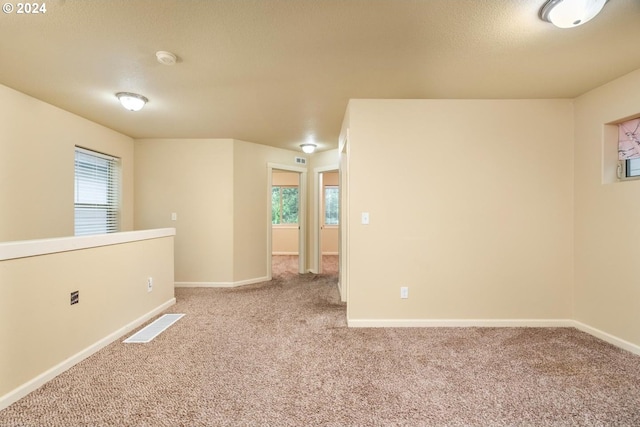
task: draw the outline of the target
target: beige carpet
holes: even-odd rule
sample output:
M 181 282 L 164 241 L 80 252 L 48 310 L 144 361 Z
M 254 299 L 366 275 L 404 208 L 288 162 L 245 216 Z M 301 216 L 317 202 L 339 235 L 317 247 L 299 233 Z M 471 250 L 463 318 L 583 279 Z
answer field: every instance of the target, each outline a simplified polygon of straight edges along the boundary
M 298 255 L 272 255 L 272 276 L 285 279 L 298 274 Z M 338 255 L 322 255 L 322 274 L 327 275 L 338 275 Z
M 177 289 L 178 304 L 168 311 L 187 315 L 149 344 L 112 344 L 0 413 L 0 426 L 394 426 L 466 425 L 485 426 L 512 425 L 555 426 L 586 425 L 629 426 L 640 425 L 640 358 L 571 328 L 531 329 L 503 328 L 346 329 L 344 305 L 338 301 L 335 275 L 290 275 L 272 282 L 233 289 Z

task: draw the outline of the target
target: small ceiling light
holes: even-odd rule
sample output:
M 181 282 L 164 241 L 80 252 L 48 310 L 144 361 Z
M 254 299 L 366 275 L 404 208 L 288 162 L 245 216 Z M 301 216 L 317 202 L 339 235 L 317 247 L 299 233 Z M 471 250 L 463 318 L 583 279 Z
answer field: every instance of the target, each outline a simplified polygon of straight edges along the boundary
M 305 143 L 300 145 L 304 153 L 309 154 L 313 153 L 317 147 L 317 145 L 312 143 Z
M 124 108 L 131 111 L 137 111 L 141 110 L 148 101 L 146 97 L 138 94 L 126 92 L 120 92 L 115 94 L 117 98 L 118 98 Z
M 544 5 L 540 11 L 540 18 L 545 21 L 549 22 L 560 28 L 572 28 L 583 24 L 589 21 L 597 15 L 603 8 L 607 0 L 548 0 Z
M 176 55 L 170 52 L 166 51 L 160 51 L 156 52 L 156 57 L 159 63 L 163 64 L 164 65 L 175 65 L 177 60 L 177 59 Z

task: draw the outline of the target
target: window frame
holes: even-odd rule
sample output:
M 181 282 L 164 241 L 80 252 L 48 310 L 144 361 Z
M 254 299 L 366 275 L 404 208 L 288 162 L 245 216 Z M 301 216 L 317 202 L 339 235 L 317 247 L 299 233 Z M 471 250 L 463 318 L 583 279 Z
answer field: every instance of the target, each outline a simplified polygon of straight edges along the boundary
M 617 176 L 620 181 L 627 181 L 636 180 L 640 179 L 640 172 L 636 175 L 628 175 L 631 169 L 630 165 L 632 161 L 637 161 L 640 165 L 640 158 L 634 159 L 618 160 L 617 172 Z

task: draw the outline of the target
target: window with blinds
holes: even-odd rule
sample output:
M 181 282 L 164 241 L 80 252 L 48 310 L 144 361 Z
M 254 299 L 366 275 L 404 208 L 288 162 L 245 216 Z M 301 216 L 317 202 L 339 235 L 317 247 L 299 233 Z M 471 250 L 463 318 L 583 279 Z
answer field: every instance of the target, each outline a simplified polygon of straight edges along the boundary
M 110 233 L 119 231 L 120 171 L 120 160 L 115 157 L 77 147 L 75 153 L 75 235 L 85 235 Z

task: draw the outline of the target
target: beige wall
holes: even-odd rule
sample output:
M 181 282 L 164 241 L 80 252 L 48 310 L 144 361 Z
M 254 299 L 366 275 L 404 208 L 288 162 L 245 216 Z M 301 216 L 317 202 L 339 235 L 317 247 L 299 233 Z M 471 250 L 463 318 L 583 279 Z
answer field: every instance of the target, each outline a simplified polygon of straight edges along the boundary
M 279 255 L 298 255 L 299 237 L 299 233 L 298 226 L 285 225 L 285 226 L 276 225 L 272 227 L 272 254 Z
M 572 315 L 573 206 L 572 171 L 573 109 L 570 100 L 351 100 L 349 107 L 349 153 L 348 298 L 348 318 L 352 319 L 570 319 Z M 399 299 L 401 286 L 409 286 L 409 300 Z M 370 225 L 361 225 L 361 212 L 370 212 Z
M 339 230 L 337 226 L 326 226 L 322 229 L 321 246 L 322 254 L 329 255 L 337 255 L 338 253 Z
M 337 171 L 335 172 L 324 172 L 323 175 L 323 185 L 326 186 L 338 186 L 339 184 L 339 175 Z
M 0 241 L 26 240 L 74 235 L 74 146 L 81 146 L 106 153 L 121 158 L 122 172 L 122 194 L 121 231 L 133 230 L 133 176 L 134 164 L 133 139 L 14 90 L 0 85 L 0 115 L 2 122 L 0 129 L 0 183 L 0 235 Z
M 299 184 L 299 173 L 293 172 L 274 171 L 272 174 L 272 185 L 277 186 L 293 186 L 297 187 Z
M 230 285 L 265 279 L 267 275 L 267 231 L 271 221 L 267 214 L 268 189 L 267 166 L 269 162 L 293 166 L 299 153 L 231 139 L 141 139 L 135 141 L 136 167 L 136 228 L 176 227 L 175 280 L 180 285 Z M 171 212 L 177 213 L 177 221 L 171 221 Z
M 138 229 L 176 227 L 175 272 L 177 282 L 233 282 L 233 234 L 234 212 L 233 158 L 234 142 L 229 139 L 147 139 L 135 141 L 136 171 L 136 218 L 135 225 Z M 177 213 L 177 221 L 171 221 L 171 213 Z
M 604 139 L 605 124 L 640 115 L 640 69 L 575 99 L 575 320 L 640 346 L 640 293 L 637 244 L 640 231 L 640 223 L 637 219 L 640 214 L 640 181 L 618 182 L 611 178 L 610 170 L 615 170 L 617 146 L 615 130 L 612 138 Z
M 0 261 L 0 365 L 0 398 L 58 365 L 161 306 L 172 301 L 174 297 L 173 278 L 173 236 L 162 238 Z M 78 304 L 70 306 L 70 292 L 80 291 Z M 147 292 L 147 277 L 153 277 L 153 291 Z M 0 401 L 0 407 L 9 402 Z
M 271 225 L 271 219 L 268 215 L 267 207 L 268 203 L 268 164 L 271 163 L 296 167 L 295 158 L 302 153 L 241 141 L 234 141 L 234 267 L 234 276 L 236 281 L 243 281 L 266 277 L 268 268 L 267 264 L 268 252 L 272 249 L 267 246 L 268 229 Z

